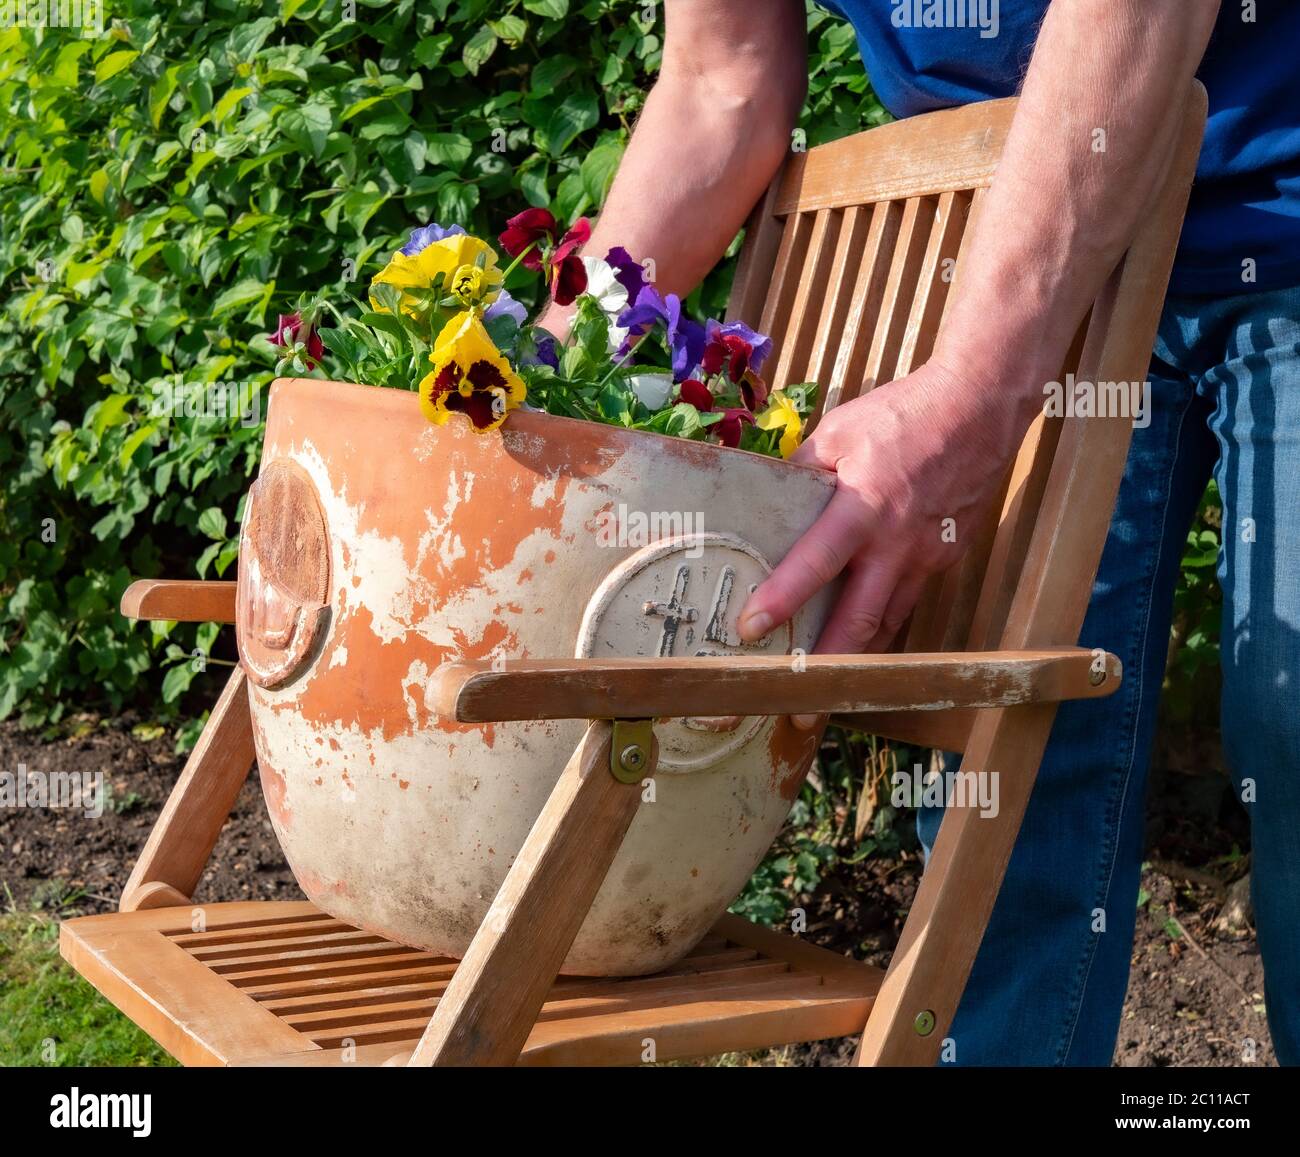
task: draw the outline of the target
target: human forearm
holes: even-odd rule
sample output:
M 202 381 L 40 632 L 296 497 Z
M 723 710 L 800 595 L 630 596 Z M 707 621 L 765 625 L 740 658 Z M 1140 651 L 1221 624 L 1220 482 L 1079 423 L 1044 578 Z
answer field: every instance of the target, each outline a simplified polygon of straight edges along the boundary
M 842 589 L 817 645 L 824 652 L 880 651 L 891 646 L 932 575 L 951 567 L 999 501 L 1007 467 L 1035 413 L 1042 412 L 1044 383 L 1056 379 L 1084 312 L 1130 242 L 1167 168 L 1183 104 L 1218 6 L 1208 0 L 1052 0 L 1001 162 L 969 240 L 945 324 L 933 355 L 916 371 L 844 403 L 824 416 L 795 459 L 836 472 L 837 488 L 826 510 L 745 604 L 740 623 L 742 638 L 755 640 L 792 615 L 817 590 L 843 575 Z
M 1131 240 L 1141 213 L 1164 175 L 1188 86 L 1203 54 L 1218 6 L 1217 0 L 1053 0 L 1043 25 L 1004 154 L 975 228 L 933 360 L 952 382 L 951 403 L 976 405 L 997 449 L 1013 447 L 1042 398 L 1042 385 L 1059 374 L 1064 355 L 1084 313 Z
M 680 0 L 665 6 L 665 48 L 659 79 L 649 95 L 585 253 L 603 257 L 612 246 L 623 246 L 638 260 L 652 259 L 655 284 L 663 292 L 688 293 L 718 260 L 787 153 L 807 82 L 803 5 L 796 0 Z M 567 311 L 551 305 L 542 320 L 553 331 L 567 328 Z

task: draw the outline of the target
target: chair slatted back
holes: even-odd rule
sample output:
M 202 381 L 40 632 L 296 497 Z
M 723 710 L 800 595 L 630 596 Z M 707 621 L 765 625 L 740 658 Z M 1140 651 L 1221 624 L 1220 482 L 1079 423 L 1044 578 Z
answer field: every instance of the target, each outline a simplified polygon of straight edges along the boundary
M 744 319 L 774 338 L 767 374 L 774 389 L 816 380 L 820 413 L 920 367 L 932 350 L 970 236 L 1005 143 L 1017 102 L 1014 97 L 938 112 L 870 130 L 791 156 L 749 221 L 727 316 Z M 910 652 L 969 650 L 1076 644 L 1133 429 L 1129 417 L 1040 417 L 1031 427 L 1007 476 L 1001 502 L 984 527 L 957 527 L 968 548 L 958 564 L 933 578 L 896 647 Z M 1060 371 L 1085 381 L 1144 381 L 1204 123 L 1204 93 L 1197 85 L 1184 113 L 1182 134 L 1163 189 L 1147 210 L 1135 241 L 1093 305 Z M 856 718 L 857 725 L 908 741 L 959 749 L 972 720 L 969 713 L 939 712 Z M 1042 600 L 1057 600 L 1058 617 L 1044 616 Z

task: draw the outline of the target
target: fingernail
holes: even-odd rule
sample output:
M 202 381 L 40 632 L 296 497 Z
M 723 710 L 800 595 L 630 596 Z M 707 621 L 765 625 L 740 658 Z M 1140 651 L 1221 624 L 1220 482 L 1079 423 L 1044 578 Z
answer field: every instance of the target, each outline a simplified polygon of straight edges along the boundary
M 791 722 L 797 728 L 804 731 L 811 730 L 817 725 L 819 718 L 816 714 L 791 715 Z
M 740 618 L 739 627 L 742 638 L 747 641 L 753 641 L 767 634 L 773 624 L 772 616 L 765 612 L 757 612 Z

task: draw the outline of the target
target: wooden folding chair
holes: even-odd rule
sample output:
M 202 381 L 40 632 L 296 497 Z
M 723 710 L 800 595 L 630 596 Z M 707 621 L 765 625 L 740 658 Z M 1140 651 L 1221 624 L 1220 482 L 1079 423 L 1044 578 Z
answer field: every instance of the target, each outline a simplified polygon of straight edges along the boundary
M 799 672 L 784 658 L 576 660 L 457 664 L 440 672 L 440 713 L 461 722 L 585 718 L 592 720 L 459 965 L 350 927 L 301 901 L 194 905 L 190 898 L 254 757 L 246 684 L 238 670 L 224 691 L 127 884 L 119 913 L 66 921 L 60 943 L 66 959 L 169 1051 L 188 1064 L 288 1064 L 639 1063 L 859 1033 L 859 1063 L 933 1064 L 954 1014 L 1009 860 L 1059 701 L 1110 693 L 1121 678 L 1115 657 L 1076 646 L 1128 448 L 1132 422 L 1123 417 L 1039 418 L 1008 475 L 1003 503 L 958 564 L 933 582 L 906 630 L 903 654 L 811 657 Z M 627 979 L 556 977 L 655 769 L 654 720 L 660 717 L 840 712 L 853 727 L 965 755 L 963 767 L 1000 774 L 1000 811 L 990 819 L 967 807 L 949 810 L 887 973 L 728 916 L 683 962 L 661 975 Z M 825 385 L 825 408 L 911 371 L 927 358 L 944 313 L 952 268 L 994 173 L 1016 103 L 1007 99 L 898 122 L 793 156 L 750 221 L 730 310 L 775 338 L 773 386 L 815 380 Z M 1094 305 L 1063 370 L 1091 382 L 1144 380 L 1202 132 L 1206 99 L 1198 85 L 1186 104 L 1176 156 L 1132 246 Z M 122 613 L 135 618 L 233 622 L 235 584 L 143 582 L 128 591 Z

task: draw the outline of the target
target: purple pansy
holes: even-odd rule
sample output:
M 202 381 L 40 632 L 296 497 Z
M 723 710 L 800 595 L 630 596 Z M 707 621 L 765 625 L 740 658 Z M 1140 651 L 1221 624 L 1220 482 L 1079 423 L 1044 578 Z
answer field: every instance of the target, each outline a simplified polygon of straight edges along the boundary
M 629 302 L 635 302 L 641 290 L 646 284 L 642 265 L 634 260 L 624 247 L 615 247 L 610 249 L 605 259 L 608 264 L 613 268 L 615 279 L 627 290 Z
M 429 246 L 449 236 L 465 234 L 464 228 L 454 224 L 445 228 L 435 223 L 431 223 L 425 226 L 413 230 L 407 243 L 400 251 L 403 255 L 412 256 L 416 255 Z
M 553 369 L 558 369 L 559 363 L 559 345 L 554 336 L 538 327 L 532 329 L 533 349 L 532 353 L 525 353 L 520 359 L 520 364 L 527 366 L 545 365 Z
M 639 292 L 634 304 L 622 313 L 617 320 L 619 326 L 629 330 L 629 339 L 625 340 L 617 356 L 624 357 L 631 349 L 631 335 L 643 336 L 660 323 L 665 327 L 666 341 L 670 350 L 674 382 L 680 382 L 688 377 L 698 364 L 705 347 L 705 328 L 684 315 L 680 299 L 674 294 L 663 296 L 651 285 L 646 285 Z
M 527 311 L 525 307 L 511 296 L 508 292 L 502 289 L 497 298 L 484 312 L 483 317 L 486 322 L 503 315 L 513 318 L 517 325 L 522 327 L 527 322 Z
M 629 330 L 629 336 L 643 336 L 658 324 L 667 325 L 668 317 L 667 306 L 663 298 L 653 286 L 646 285 L 641 289 L 631 305 L 620 314 L 617 320 L 619 327 Z M 624 349 L 620 352 L 620 356 L 630 348 L 630 341 L 624 343 Z

